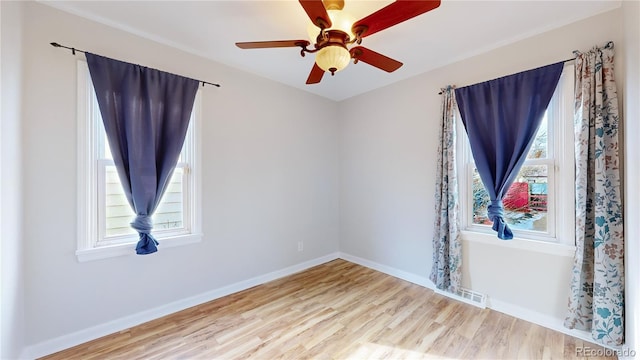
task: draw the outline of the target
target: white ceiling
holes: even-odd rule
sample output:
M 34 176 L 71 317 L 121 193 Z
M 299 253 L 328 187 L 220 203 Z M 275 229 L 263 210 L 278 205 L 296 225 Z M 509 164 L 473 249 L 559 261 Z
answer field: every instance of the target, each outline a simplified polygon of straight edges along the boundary
M 507 44 L 620 6 L 621 0 L 520 1 L 442 0 L 441 7 L 366 38 L 361 45 L 405 63 L 402 67 L 393 73 L 387 73 L 363 63 L 351 64 L 333 77 L 326 73 L 320 84 L 304 85 L 313 64 L 313 53 L 301 58 L 299 48 L 257 49 L 243 50 L 236 47 L 235 42 L 244 41 L 307 39 L 306 30 L 309 19 L 297 0 L 266 0 L 248 1 L 236 0 L 232 1 L 47 1 L 42 3 L 196 54 L 233 67 L 335 100 L 342 100 L 428 71 Z M 344 10 L 359 19 L 383 7 L 392 1 L 345 0 Z

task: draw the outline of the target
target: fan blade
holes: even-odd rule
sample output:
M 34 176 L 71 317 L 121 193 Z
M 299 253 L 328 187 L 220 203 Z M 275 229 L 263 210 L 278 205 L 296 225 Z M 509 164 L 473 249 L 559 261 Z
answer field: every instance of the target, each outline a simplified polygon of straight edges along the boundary
M 398 24 L 405 21 L 434 9 L 440 6 L 441 0 L 432 1 L 422 0 L 417 1 L 413 0 L 396 0 L 396 1 L 373 13 L 360 20 L 356 21 L 352 27 L 354 34 L 361 32 L 360 37 L 365 37 Z
M 304 48 L 310 44 L 310 42 L 306 40 L 283 40 L 279 41 L 271 41 L 249 42 L 237 42 L 236 44 L 239 48 L 246 49 L 267 48 L 290 47 L 302 47 Z
M 361 61 L 385 71 L 390 73 L 396 70 L 404 64 L 367 48 L 360 46 L 358 46 L 351 49 L 350 51 L 352 58 L 356 61 Z
M 322 69 L 314 62 L 314 65 L 310 73 L 306 82 L 306 84 L 315 84 L 320 82 L 324 74 L 324 70 Z
M 322 29 L 330 28 L 332 24 L 328 14 L 322 0 L 298 0 L 306 12 L 312 23 Z

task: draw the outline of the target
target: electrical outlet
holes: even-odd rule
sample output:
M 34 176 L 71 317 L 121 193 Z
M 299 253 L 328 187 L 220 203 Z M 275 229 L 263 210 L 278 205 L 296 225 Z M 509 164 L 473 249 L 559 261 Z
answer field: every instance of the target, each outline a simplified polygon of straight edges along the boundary
M 303 251 L 303 243 L 304 242 L 300 241 L 298 243 L 298 251 L 301 252 Z

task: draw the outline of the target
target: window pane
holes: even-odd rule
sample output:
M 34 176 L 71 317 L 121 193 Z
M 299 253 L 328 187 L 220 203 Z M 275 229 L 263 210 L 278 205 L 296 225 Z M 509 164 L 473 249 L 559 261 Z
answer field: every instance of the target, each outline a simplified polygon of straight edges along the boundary
M 153 217 L 154 221 L 154 229 L 156 230 L 179 229 L 184 227 L 183 222 L 183 211 L 184 207 L 183 200 L 183 168 L 176 167 L 172 176 L 171 181 L 164 194 L 161 202 L 155 212 Z
M 516 179 L 507 192 L 503 200 L 506 223 L 513 229 L 540 231 L 547 232 L 547 195 L 548 165 L 524 165 L 520 171 Z M 487 218 L 487 210 L 490 200 L 485 188 L 476 169 L 474 169 L 472 183 L 473 205 L 473 224 L 490 225 L 493 223 Z
M 529 152 L 527 155 L 527 159 L 543 159 L 548 157 L 548 139 L 549 141 L 548 132 L 548 119 L 547 112 L 545 112 L 544 117 L 536 134 L 536 136 Z
M 106 174 L 106 199 L 105 203 L 106 209 L 106 237 L 134 234 L 137 233 L 130 226 L 131 220 L 133 222 L 134 214 L 127 200 L 119 180 L 115 166 L 106 166 L 105 172 Z M 183 216 L 183 168 L 177 167 L 174 171 L 171 181 L 153 217 L 154 227 L 153 231 L 182 229 L 184 227 Z
M 487 214 L 488 205 L 490 204 L 490 198 L 482 182 L 478 172 L 476 168 L 473 169 L 472 184 L 472 189 L 473 217 L 473 224 L 488 225 L 492 224 L 491 220 L 488 219 Z
M 104 131 L 104 127 L 103 125 L 101 126 L 102 132 L 101 131 L 102 137 L 102 142 L 104 149 L 103 154 L 103 158 L 106 159 L 113 160 L 113 159 L 108 140 Z
M 106 166 L 105 172 L 106 184 L 105 190 L 106 224 L 106 237 L 132 234 L 136 234 L 135 230 L 130 227 L 130 224 L 133 219 L 134 214 L 127 200 L 119 180 L 115 166 Z

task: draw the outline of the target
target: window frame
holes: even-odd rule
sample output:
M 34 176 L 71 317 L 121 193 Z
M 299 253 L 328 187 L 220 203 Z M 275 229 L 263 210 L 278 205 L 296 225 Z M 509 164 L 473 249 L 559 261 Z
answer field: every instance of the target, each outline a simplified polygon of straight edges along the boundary
M 96 160 L 97 166 L 97 178 L 96 182 L 97 188 L 97 220 L 98 224 L 97 228 L 98 232 L 95 247 L 99 247 L 123 244 L 130 244 L 132 236 L 138 237 L 132 228 L 130 234 L 107 235 L 107 186 L 102 186 L 98 184 L 106 184 L 107 167 L 115 167 L 113 160 L 109 159 L 100 158 Z M 183 205 L 182 218 L 183 226 L 179 228 L 165 229 L 160 229 L 154 227 L 153 234 L 156 239 L 161 239 L 190 234 L 192 225 L 190 204 L 191 200 L 191 192 L 189 171 L 191 160 L 184 162 L 177 162 L 176 169 L 182 169 L 182 201 Z M 185 140 L 185 145 L 192 141 L 188 135 Z M 174 177 L 176 173 L 174 169 Z
M 76 256 L 80 262 L 127 255 L 135 255 L 135 245 L 138 240 L 138 234 L 131 234 L 105 237 L 106 224 L 106 196 L 105 186 L 100 186 L 99 181 L 104 180 L 106 175 L 106 166 L 113 164 L 112 160 L 99 158 L 102 132 L 98 123 L 101 120 L 87 64 L 85 60 L 78 60 L 77 65 L 77 145 L 77 173 L 78 189 L 77 214 L 78 224 Z M 200 143 L 201 91 L 197 92 L 193 112 L 182 155 L 177 167 L 183 167 L 183 228 L 153 231 L 153 235 L 157 238 L 163 248 L 178 246 L 201 241 L 201 204 Z
M 560 80 L 549 106 L 548 136 L 552 138 L 549 144 L 548 159 L 528 159 L 524 165 L 549 165 L 547 182 L 549 200 L 547 212 L 548 227 L 546 232 L 517 229 L 513 229 L 514 239 L 505 241 L 497 238 L 490 225 L 473 224 L 472 173 L 474 165 L 469 142 L 460 114 L 456 111 L 457 137 L 456 145 L 459 192 L 461 236 L 463 240 L 474 241 L 566 256 L 573 256 L 575 247 L 575 207 L 566 204 L 575 204 L 574 171 L 574 133 L 573 129 L 574 71 L 574 64 L 565 64 Z

